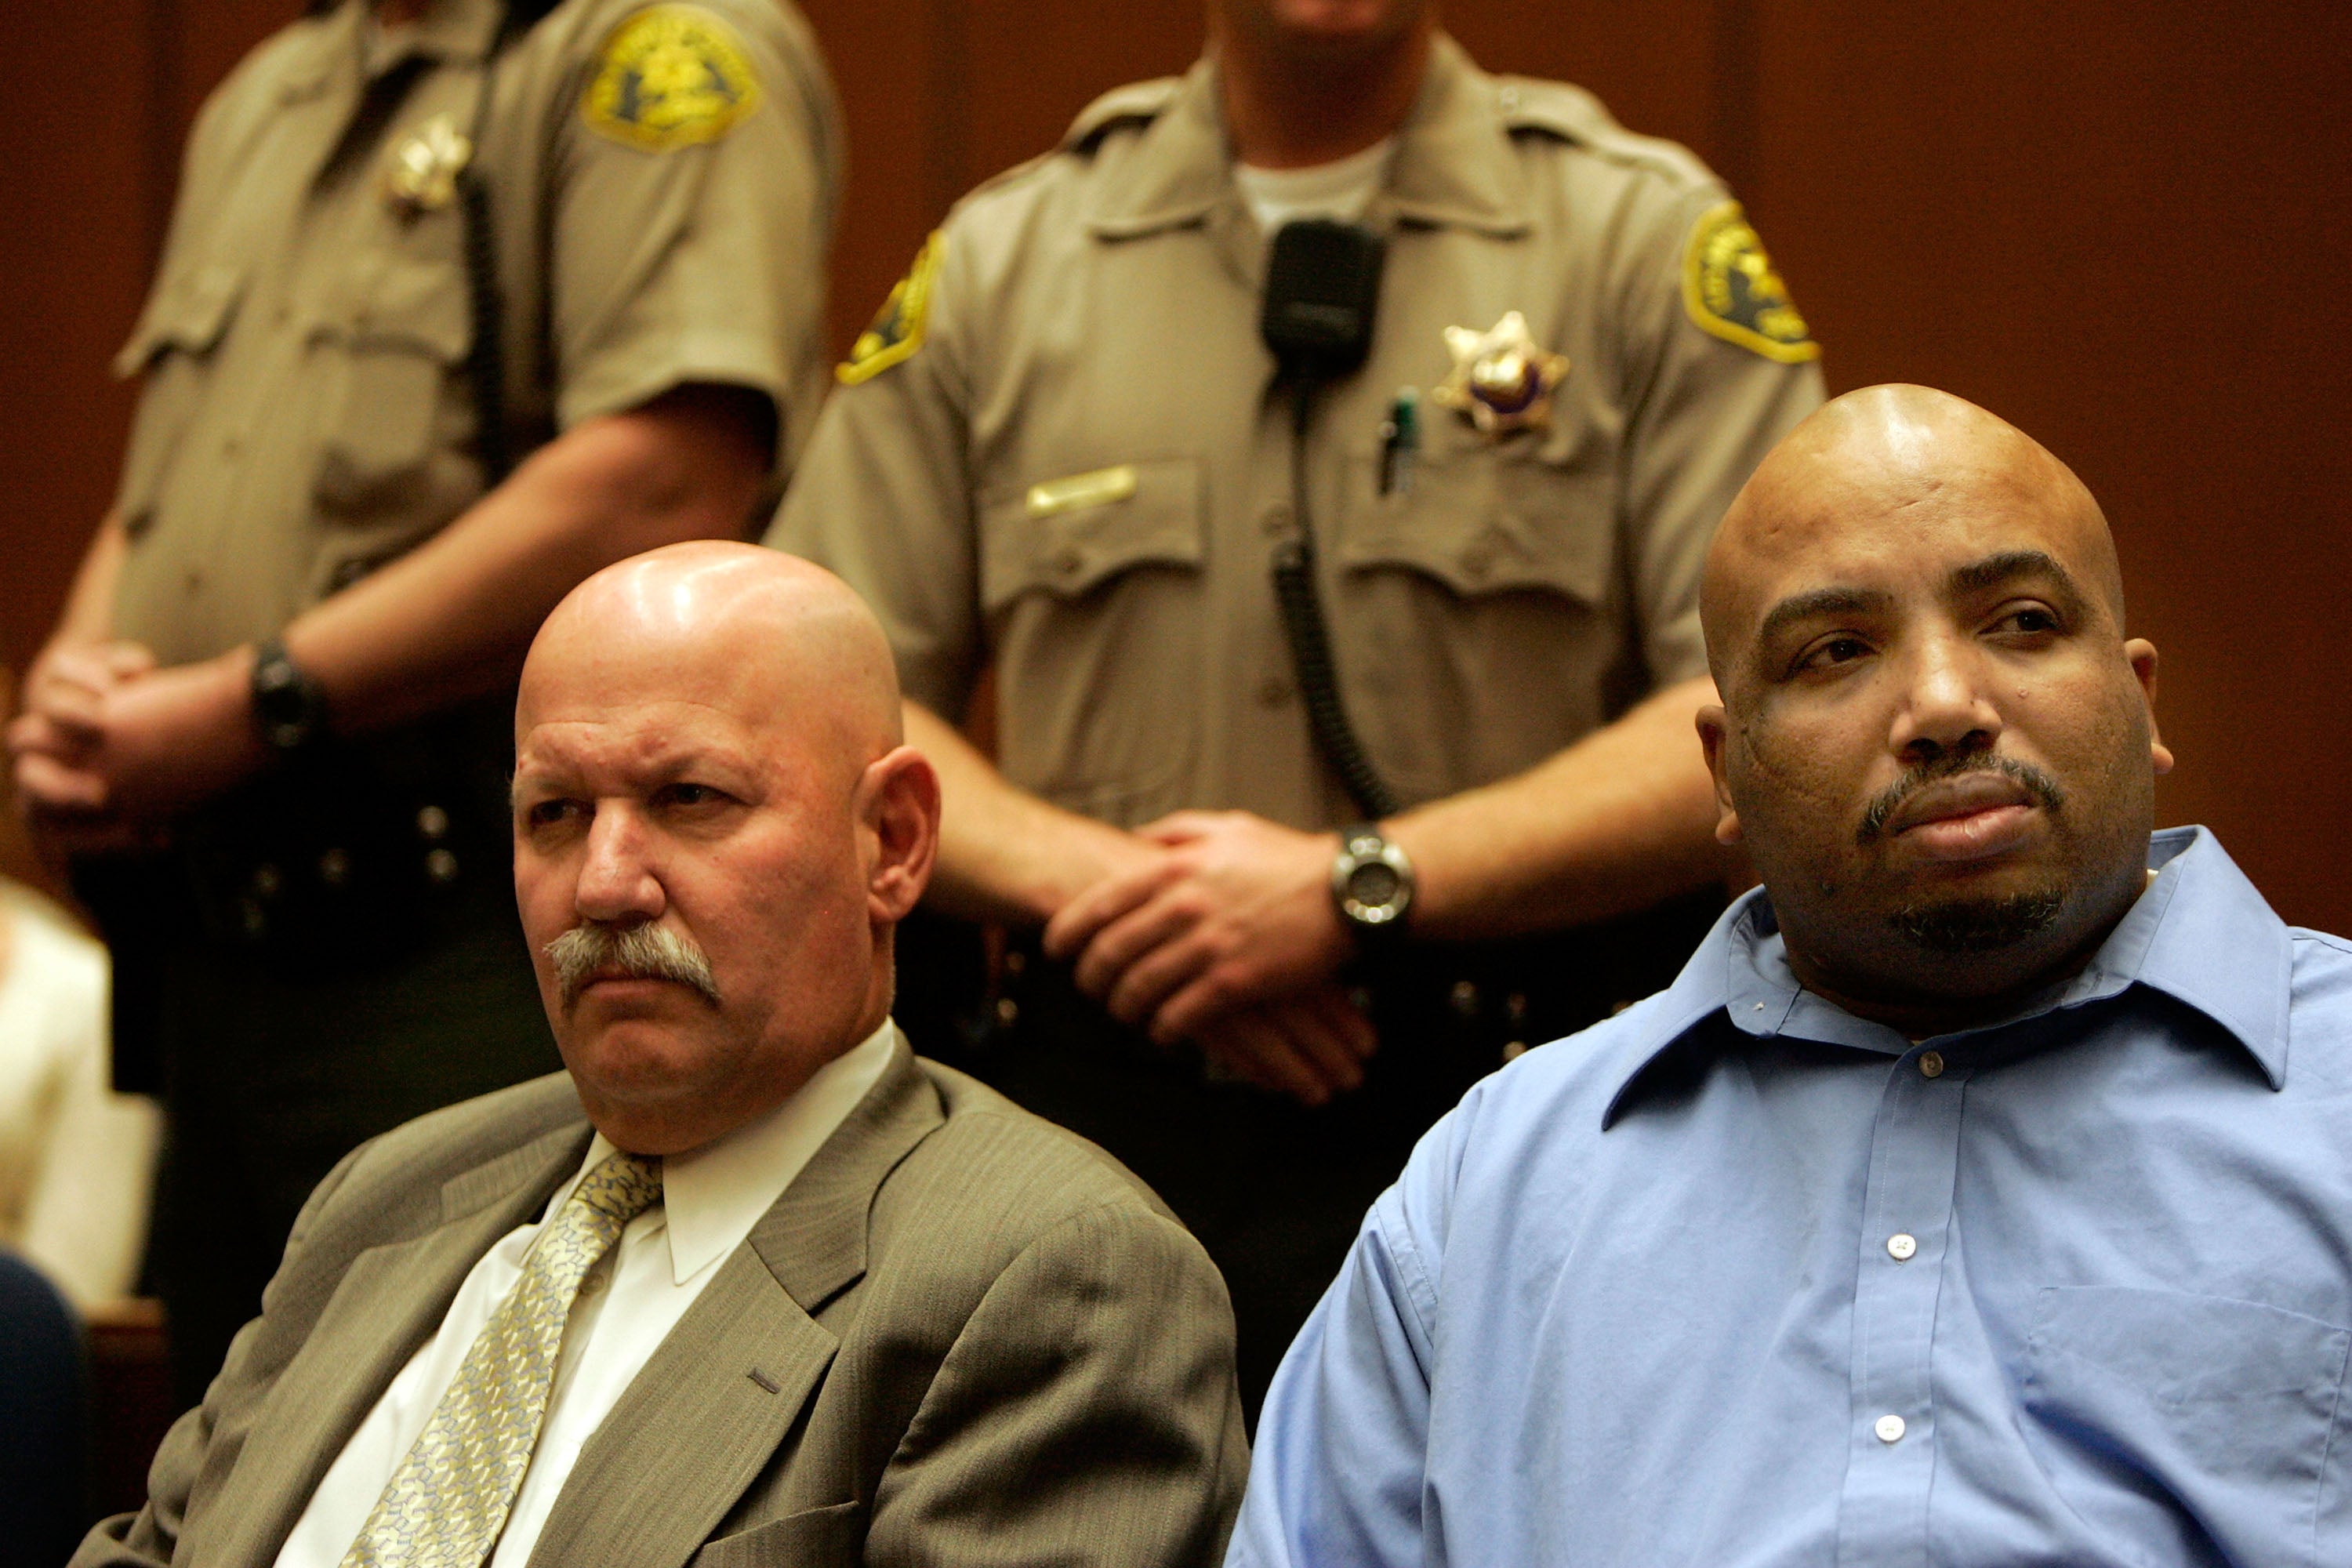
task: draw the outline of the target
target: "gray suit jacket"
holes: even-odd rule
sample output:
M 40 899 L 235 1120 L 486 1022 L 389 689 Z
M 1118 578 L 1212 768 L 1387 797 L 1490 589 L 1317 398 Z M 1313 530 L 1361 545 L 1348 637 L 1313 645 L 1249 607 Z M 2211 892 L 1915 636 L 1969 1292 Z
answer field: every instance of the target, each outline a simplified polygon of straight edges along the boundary
M 1207 1564 L 1221 1559 L 1248 1464 L 1234 1378 L 1232 1316 L 1221 1279 L 1200 1247 L 1139 1182 L 1097 1150 L 901 1046 L 881 1079 L 735 1251 L 583 1449 L 533 1552 L 532 1564 Z M 592 1133 L 567 1078 L 558 1074 L 424 1117 L 353 1152 L 309 1201 L 257 1320 L 242 1331 L 203 1405 L 177 1422 L 155 1458 L 148 1508 L 94 1530 L 74 1563 L 270 1564 L 328 1467 L 398 1371 L 437 1328 L 468 1269 L 505 1233 L 531 1219 L 582 1159 Z

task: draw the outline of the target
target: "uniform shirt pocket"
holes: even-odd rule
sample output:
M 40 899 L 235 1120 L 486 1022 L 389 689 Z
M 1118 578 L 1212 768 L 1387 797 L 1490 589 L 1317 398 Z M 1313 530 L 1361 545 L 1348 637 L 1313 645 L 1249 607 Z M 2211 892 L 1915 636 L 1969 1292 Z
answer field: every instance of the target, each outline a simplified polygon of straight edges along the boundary
M 1126 822 L 1191 760 L 1196 748 L 1205 666 L 1202 572 L 1205 548 L 1201 465 L 1188 458 L 1154 459 L 1047 474 L 983 500 L 981 522 L 980 595 L 1000 676 L 1000 760 L 1010 778 L 1067 808 L 1108 820 Z
M 2318 1511 L 2328 1480 L 2342 1481 L 2347 1465 L 2339 1407 L 2352 1330 L 2254 1302 L 2165 1290 L 2119 1288 L 2048 1288 L 2038 1293 L 2023 1394 L 2029 1436 L 2057 1494 L 2103 1539 L 2141 1545 L 2154 1562 L 2304 1563 L 2347 1561 L 2346 1541 L 2320 1551 Z
M 1065 599 L 1079 598 L 1120 574 L 1146 565 L 1197 568 L 1202 558 L 1199 465 L 1190 458 L 1129 463 L 1045 479 L 983 504 L 981 595 L 983 610 L 992 616 L 1026 593 L 1040 591 Z
M 152 516 L 166 471 L 201 398 L 205 367 L 244 293 L 243 273 L 226 264 L 205 264 L 175 277 L 156 293 L 113 365 L 118 374 L 126 377 L 145 372 L 147 378 L 131 436 L 116 504 L 117 513 L 134 535 L 142 531 Z
M 1361 454 L 1352 462 L 1339 563 L 1350 571 L 1401 567 L 1422 573 L 1461 596 L 1520 590 L 1544 591 L 1597 610 L 1609 599 L 1615 562 L 1614 510 L 1610 476 L 1604 472 L 1559 469 L 1538 461 L 1470 450 L 1414 465 L 1408 489 L 1378 495 L 1372 478 L 1377 457 Z
M 341 385 L 323 438 L 317 489 L 320 501 L 331 510 L 350 513 L 384 510 L 418 484 L 437 444 L 454 433 L 443 428 L 452 413 L 444 406 L 446 384 L 467 353 L 470 326 L 463 270 L 438 264 L 404 263 L 387 267 L 341 332 Z
M 1382 774 L 1408 803 L 1435 798 L 1518 773 L 1584 736 L 1639 695 L 1640 673 L 1629 653 L 1618 563 L 1614 483 L 1606 467 L 1563 467 L 1478 446 L 1448 450 L 1433 446 L 1402 487 L 1380 493 L 1377 454 L 1366 449 L 1352 456 L 1330 553 L 1336 560 L 1326 612 L 1350 715 Z

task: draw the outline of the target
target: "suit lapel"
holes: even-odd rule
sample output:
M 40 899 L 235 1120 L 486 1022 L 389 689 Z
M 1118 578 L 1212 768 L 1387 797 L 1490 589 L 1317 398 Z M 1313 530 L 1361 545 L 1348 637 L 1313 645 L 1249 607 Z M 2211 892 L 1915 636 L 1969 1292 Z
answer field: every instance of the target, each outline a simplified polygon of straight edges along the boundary
M 438 1328 L 465 1277 L 502 1236 L 534 1217 L 558 1184 L 576 1168 L 591 1133 L 583 1124 L 560 1129 L 448 1181 L 441 1190 L 441 1223 L 417 1236 L 370 1248 L 354 1258 L 304 1342 L 253 1418 L 251 1436 L 220 1496 L 209 1507 L 213 1517 L 233 1522 L 211 1553 L 226 1563 L 272 1562 L 327 1469 L 399 1372 Z
M 604 1563 L 656 1565 L 682 1563 L 702 1546 L 751 1482 L 769 1466 L 830 1365 L 839 1341 L 813 1317 L 865 1272 L 867 1218 L 877 1191 L 890 1170 L 944 1118 L 937 1094 L 901 1037 L 881 1078 L 739 1247 L 627 1389 L 580 1455 L 531 1554 L 531 1568 Z

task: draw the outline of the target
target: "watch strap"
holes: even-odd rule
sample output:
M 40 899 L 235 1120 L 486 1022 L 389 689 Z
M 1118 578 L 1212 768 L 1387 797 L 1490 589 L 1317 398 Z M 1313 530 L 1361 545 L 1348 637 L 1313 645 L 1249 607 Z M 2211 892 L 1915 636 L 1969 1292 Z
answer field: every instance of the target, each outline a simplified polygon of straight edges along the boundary
M 253 721 L 264 742 L 275 752 L 287 756 L 305 750 L 323 735 L 325 725 L 325 698 L 321 686 L 289 657 L 281 640 L 273 637 L 256 646 L 250 684 Z

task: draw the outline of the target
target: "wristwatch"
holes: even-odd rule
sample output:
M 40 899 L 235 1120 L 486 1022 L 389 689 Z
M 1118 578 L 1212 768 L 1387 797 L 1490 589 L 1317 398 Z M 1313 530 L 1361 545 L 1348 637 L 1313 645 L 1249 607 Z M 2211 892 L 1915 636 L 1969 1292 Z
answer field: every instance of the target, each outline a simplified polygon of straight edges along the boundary
M 279 755 L 289 755 L 306 749 L 325 732 L 325 698 L 321 686 L 290 658 L 281 641 L 274 638 L 257 646 L 250 679 L 253 721 L 265 743 Z
M 1339 833 L 1340 847 L 1330 869 L 1331 890 L 1339 913 L 1359 940 L 1384 946 L 1402 938 L 1402 928 L 1415 891 L 1415 875 L 1410 859 L 1402 847 L 1385 838 L 1376 825 L 1366 823 L 1347 827 Z

